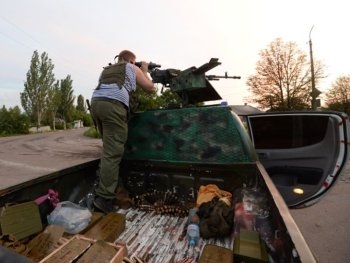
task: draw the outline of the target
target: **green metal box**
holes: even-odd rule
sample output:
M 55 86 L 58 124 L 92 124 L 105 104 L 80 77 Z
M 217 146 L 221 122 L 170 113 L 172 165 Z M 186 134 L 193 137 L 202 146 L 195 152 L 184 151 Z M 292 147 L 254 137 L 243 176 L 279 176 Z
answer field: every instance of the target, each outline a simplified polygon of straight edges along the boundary
M 42 229 L 42 224 L 38 206 L 34 201 L 11 205 L 6 205 L 0 208 L 0 230 L 2 235 L 9 234 L 14 236 L 18 240 L 22 239 L 36 233 L 40 232 Z
M 254 231 L 247 230 L 241 229 L 239 235 L 235 238 L 234 243 L 234 262 L 257 263 L 264 263 L 269 261 L 265 245 L 261 239 L 258 232 Z

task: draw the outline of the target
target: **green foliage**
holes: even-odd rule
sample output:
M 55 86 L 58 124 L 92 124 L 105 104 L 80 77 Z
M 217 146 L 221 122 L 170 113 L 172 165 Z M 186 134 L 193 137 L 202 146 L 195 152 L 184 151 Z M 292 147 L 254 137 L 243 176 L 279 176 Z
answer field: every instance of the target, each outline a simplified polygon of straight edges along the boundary
M 90 127 L 87 131 L 84 132 L 84 136 L 95 138 L 101 138 L 100 134 L 98 132 L 94 127 Z
M 31 120 L 35 122 L 38 127 L 41 126 L 43 120 L 48 124 L 50 123 L 54 131 L 56 127 L 56 119 L 58 118 L 63 120 L 64 129 L 68 128 L 65 124 L 72 121 L 72 112 L 74 109 L 74 104 L 75 97 L 73 94 L 72 80 L 69 74 L 65 79 L 55 82 L 53 71 L 54 67 L 46 52 L 44 52 L 39 56 L 38 52 L 34 51 L 31 61 L 30 68 L 27 74 L 24 91 L 20 94 L 22 106 Z M 78 101 L 78 106 L 84 112 L 84 104 L 82 103 L 83 97 L 81 96 Z
M 138 97 L 139 95 L 139 100 L 140 104 L 138 108 L 139 111 L 151 110 L 165 108 L 172 104 L 180 104 L 181 100 L 179 96 L 171 91 L 170 89 L 167 89 L 159 95 L 155 92 L 151 94 L 149 94 L 144 91 L 140 88 L 138 88 L 137 91 Z
M 75 99 L 74 92 L 73 90 L 71 76 L 67 75 L 68 76 L 64 79 L 60 80 L 60 88 L 61 100 L 58 109 L 59 116 L 64 120 L 64 125 L 66 125 L 66 123 L 70 122 L 73 120 L 72 115 L 74 108 L 73 104 Z M 69 127 L 64 127 L 67 128 Z
M 27 115 L 21 113 L 21 112 L 18 106 L 16 106 L 13 108 L 9 108 L 9 110 L 7 110 L 5 106 L 3 106 L 0 111 L 0 135 L 3 136 L 11 135 L 16 134 L 27 134 L 29 131 L 29 127 L 30 121 Z
M 82 120 L 83 122 L 84 127 L 89 127 L 93 125 L 93 121 L 91 116 L 88 112 L 84 111 L 77 110 L 76 108 L 72 110 L 71 116 L 72 120 Z
M 136 90 L 133 95 L 134 105 L 135 103 L 133 110 L 136 111 L 144 111 L 148 109 L 151 109 L 155 107 L 155 99 L 157 96 L 156 92 L 154 92 L 150 94 L 144 91 L 141 87 L 137 87 Z M 138 105 L 136 109 L 135 105 Z
M 87 113 L 85 113 L 82 118 L 81 120 L 83 121 L 83 125 L 86 127 L 89 127 L 93 125 L 93 121 L 91 115 Z
M 56 116 L 59 106 L 61 102 L 61 92 L 59 86 L 59 81 L 57 81 L 53 86 L 49 88 L 48 92 L 47 101 L 47 110 L 46 114 L 48 119 L 51 120 L 51 125 L 53 130 L 57 129 L 56 128 Z
M 84 97 L 80 94 L 77 98 L 77 104 L 76 108 L 77 110 L 82 112 L 86 112 L 85 101 L 84 102 Z
M 89 127 L 93 125 L 93 121 L 91 115 L 87 112 L 86 108 L 85 101 L 84 97 L 81 95 L 79 95 L 77 99 L 77 105 L 75 109 L 75 110 L 72 111 L 72 116 L 73 120 L 82 120 L 83 122 L 84 127 Z
M 56 123 L 56 130 L 63 130 L 72 129 L 72 125 L 73 126 L 71 122 L 66 123 L 62 122 L 58 122 L 60 123 Z
M 24 84 L 24 91 L 20 94 L 21 100 L 21 104 L 26 113 L 36 122 L 38 127 L 41 125 L 42 118 L 44 113 L 47 109 L 47 98 L 49 89 L 51 88 L 55 80 L 53 72 L 54 65 L 52 63 L 51 59 L 49 59 L 47 53 L 43 52 L 39 58 L 39 52 L 34 51 L 31 61 L 30 68 L 27 74 L 26 82 Z
M 161 94 L 159 98 L 161 107 L 164 108 L 165 108 L 172 105 L 180 105 L 181 103 L 181 98 L 175 93 L 174 93 L 169 89 L 168 89 L 161 93 Z

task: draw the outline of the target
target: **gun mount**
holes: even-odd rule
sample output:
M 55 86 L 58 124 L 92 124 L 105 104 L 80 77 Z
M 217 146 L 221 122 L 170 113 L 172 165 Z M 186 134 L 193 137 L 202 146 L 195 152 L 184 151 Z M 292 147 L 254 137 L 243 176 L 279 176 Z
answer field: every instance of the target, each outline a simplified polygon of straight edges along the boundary
M 224 76 L 220 76 L 212 75 L 206 76 L 205 73 L 215 67 L 221 64 L 217 58 L 211 58 L 209 62 L 204 64 L 198 68 L 194 67 L 194 66 L 182 71 L 177 69 L 168 69 L 162 70 L 158 68 L 154 68 L 153 70 L 150 70 L 150 74 L 154 83 L 158 83 L 163 84 L 163 87 L 167 87 L 171 89 L 171 91 L 179 95 L 182 100 L 183 105 L 193 104 L 201 102 L 223 99 L 221 97 L 214 88 L 209 81 L 212 80 L 219 80 L 219 78 L 227 78 L 238 79 L 241 77 L 232 76 L 228 76 L 226 72 Z

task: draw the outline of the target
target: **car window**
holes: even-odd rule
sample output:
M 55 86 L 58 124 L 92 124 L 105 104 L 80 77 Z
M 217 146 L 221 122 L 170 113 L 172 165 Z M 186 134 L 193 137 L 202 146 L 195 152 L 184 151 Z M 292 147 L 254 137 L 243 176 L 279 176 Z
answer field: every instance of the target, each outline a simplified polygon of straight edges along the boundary
M 279 116 L 275 116 L 271 118 L 268 116 L 263 116 L 250 119 L 250 124 L 254 133 L 253 136 L 253 141 L 256 149 L 285 149 L 308 146 L 322 141 L 326 133 L 328 121 L 328 116 L 310 116 L 294 115 L 290 116 L 283 115 Z

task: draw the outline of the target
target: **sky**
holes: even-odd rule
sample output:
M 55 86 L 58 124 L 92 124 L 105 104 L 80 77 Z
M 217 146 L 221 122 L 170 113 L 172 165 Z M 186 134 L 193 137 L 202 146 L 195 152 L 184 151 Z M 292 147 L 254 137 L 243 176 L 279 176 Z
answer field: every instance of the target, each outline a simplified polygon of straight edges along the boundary
M 326 1 L 312 0 L 296 0 L 292 1 L 278 0 L 246 0 L 242 1 L 228 0 L 167 0 L 129 1 L 110 0 L 0 0 L 0 107 L 4 106 L 8 108 L 20 105 L 20 94 L 24 89 L 24 85 L 32 56 L 36 49 L 40 54 L 46 52 L 54 65 L 55 78 L 59 80 L 71 75 L 75 97 L 82 94 L 85 99 L 90 99 L 103 66 L 114 61 L 114 57 L 122 50 L 129 49 L 135 53 L 138 61 L 154 62 L 162 65 L 161 69 L 173 68 L 183 70 L 193 66 L 199 67 L 213 58 L 218 58 L 222 64 L 207 72 L 208 74 L 241 76 L 241 79 L 223 79 L 211 83 L 223 99 L 231 105 L 241 105 L 245 103 L 250 94 L 246 82 L 248 77 L 256 73 L 255 66 L 260 57 L 259 53 L 270 45 L 276 38 L 280 38 L 285 42 L 295 42 L 302 51 L 309 55 L 309 40 L 311 36 L 314 60 L 319 60 L 325 65 L 327 78 L 315 87 L 323 92 L 322 97 L 339 76 L 350 75 L 350 36 L 348 29 L 350 22 L 346 1 L 340 0 Z

